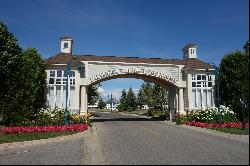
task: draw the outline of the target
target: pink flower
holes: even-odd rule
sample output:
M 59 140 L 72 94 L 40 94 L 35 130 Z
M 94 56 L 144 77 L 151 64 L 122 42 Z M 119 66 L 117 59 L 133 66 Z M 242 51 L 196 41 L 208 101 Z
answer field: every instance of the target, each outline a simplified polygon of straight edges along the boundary
M 210 124 L 203 122 L 186 122 L 186 125 L 194 126 L 204 128 L 212 128 L 210 127 L 217 128 L 242 128 L 242 122 L 226 122 L 223 124 Z M 248 128 L 249 128 L 249 123 L 246 123 L 245 127 Z
M 0 130 L 0 132 L 2 132 L 6 134 L 9 133 L 26 133 L 43 132 L 55 132 L 72 131 L 80 131 L 80 132 L 84 131 L 88 129 L 88 126 L 85 124 L 72 124 L 70 125 L 66 125 L 58 126 L 60 125 L 48 126 L 41 126 L 23 127 L 24 126 L 18 127 L 6 127 Z

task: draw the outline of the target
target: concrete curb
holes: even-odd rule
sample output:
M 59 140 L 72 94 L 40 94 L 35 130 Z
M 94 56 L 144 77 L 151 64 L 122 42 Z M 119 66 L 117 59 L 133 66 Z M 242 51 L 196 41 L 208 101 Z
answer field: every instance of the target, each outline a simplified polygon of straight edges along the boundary
M 0 151 L 5 151 L 9 149 L 25 147 L 30 146 L 45 144 L 55 142 L 59 142 L 66 141 L 71 139 L 75 139 L 83 137 L 85 137 L 89 136 L 89 127 L 88 129 L 82 132 L 70 135 L 64 136 L 60 136 L 52 138 L 43 139 L 28 141 L 18 142 L 6 143 L 0 144 Z
M 205 128 L 195 127 L 196 126 L 182 125 L 176 125 L 176 122 L 168 121 L 160 121 L 158 122 L 165 123 L 166 123 L 170 125 L 173 125 L 186 128 L 207 133 L 216 135 L 228 138 L 230 138 L 242 141 L 249 143 L 249 135 L 239 135 L 228 133 L 226 133 L 218 131 Z M 146 118 L 150 119 L 150 117 L 137 115 L 133 114 L 127 114 L 119 112 L 124 115 L 130 115 L 140 117 Z
M 243 141 L 247 143 L 249 143 L 249 135 L 239 135 L 228 133 L 226 133 L 218 131 L 205 128 L 195 127 L 196 126 L 182 125 L 176 125 L 175 123 L 175 125 L 180 127 L 194 130 L 204 132 L 206 133 L 215 135 L 227 138 L 235 139 L 236 140 Z
M 143 116 L 143 115 L 129 114 L 124 113 L 120 112 L 119 111 L 120 114 L 125 115 L 137 116 L 138 117 L 146 118 L 150 119 L 152 117 Z

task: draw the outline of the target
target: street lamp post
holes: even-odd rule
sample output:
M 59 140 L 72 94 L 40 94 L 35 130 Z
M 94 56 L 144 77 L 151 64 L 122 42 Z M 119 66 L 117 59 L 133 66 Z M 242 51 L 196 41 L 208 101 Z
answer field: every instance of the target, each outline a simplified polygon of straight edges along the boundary
M 112 94 L 110 95 L 111 97 L 111 104 L 110 109 L 111 107 L 111 113 L 112 111 Z M 109 98 L 109 95 L 108 96 Z
M 245 118 L 244 113 L 246 106 L 245 102 L 244 101 L 240 99 L 240 106 L 242 110 L 242 122 L 243 130 L 245 130 Z
M 68 59 L 66 69 L 64 72 L 64 77 L 67 77 L 66 82 L 66 102 L 64 116 L 64 124 L 68 124 L 68 104 L 69 88 L 69 78 L 71 74 L 71 63 L 70 59 Z M 86 71 L 82 71 L 82 65 L 80 60 L 78 58 L 77 64 L 77 68 L 81 75 L 83 74 L 81 73 Z
M 216 98 L 216 102 L 217 100 L 216 105 L 216 106 L 218 109 L 218 123 L 221 124 L 222 124 L 222 120 L 220 110 L 220 102 L 219 87 L 219 79 L 218 75 L 219 73 L 218 68 L 215 64 L 210 62 L 210 63 L 207 64 L 206 69 L 207 74 L 209 75 L 209 65 L 211 64 L 213 65 L 215 69 L 215 73 L 216 87 L 216 95 L 217 93 Z
M 68 86 L 69 78 L 71 70 L 71 62 L 69 59 L 67 62 L 67 66 L 65 71 L 64 72 L 64 77 L 67 77 L 66 82 L 66 102 L 65 106 L 64 119 L 64 124 L 68 124 Z

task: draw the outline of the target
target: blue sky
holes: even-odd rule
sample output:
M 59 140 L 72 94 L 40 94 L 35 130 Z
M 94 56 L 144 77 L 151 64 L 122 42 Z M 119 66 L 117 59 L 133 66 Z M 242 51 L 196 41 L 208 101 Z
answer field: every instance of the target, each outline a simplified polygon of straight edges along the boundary
M 22 48 L 35 47 L 45 59 L 60 52 L 60 42 L 59 38 L 63 36 L 70 36 L 74 39 L 73 53 L 78 55 L 85 54 L 123 56 L 153 57 L 168 58 L 182 58 L 181 48 L 191 42 L 198 45 L 198 58 L 206 62 L 213 62 L 219 64 L 224 54 L 234 51 L 242 48 L 249 35 L 249 0 L 1 0 L 0 7 L 0 20 L 4 22 L 12 33 L 17 37 Z M 108 93 L 114 93 L 111 89 L 117 91 L 123 88 L 128 89 L 130 85 L 135 89 L 139 88 L 142 82 L 135 79 L 118 79 L 104 82 L 101 87 Z

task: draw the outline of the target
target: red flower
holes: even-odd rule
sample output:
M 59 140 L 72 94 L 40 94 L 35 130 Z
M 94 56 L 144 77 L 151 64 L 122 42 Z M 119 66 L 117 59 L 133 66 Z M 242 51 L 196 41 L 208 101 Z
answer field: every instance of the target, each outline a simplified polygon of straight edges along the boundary
M 210 124 L 203 122 L 186 122 L 186 125 L 194 126 L 204 128 L 212 128 L 210 127 L 217 128 L 242 128 L 242 122 L 226 122 L 223 124 Z M 245 127 L 248 128 L 249 128 L 249 123 L 246 123 Z
M 41 126 L 23 127 L 6 127 L 0 130 L 0 132 L 2 132 L 6 134 L 9 133 L 26 133 L 43 132 L 55 132 L 72 131 L 79 131 L 81 132 L 87 130 L 88 126 L 85 124 L 70 124 L 72 125 L 67 125 L 57 126 L 59 125 L 51 126 Z

